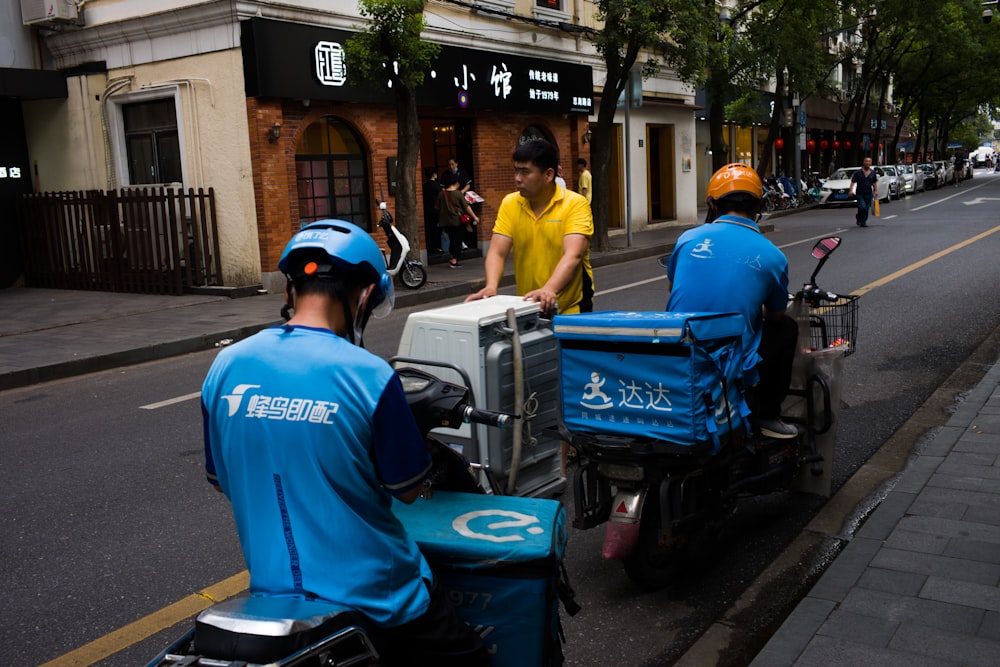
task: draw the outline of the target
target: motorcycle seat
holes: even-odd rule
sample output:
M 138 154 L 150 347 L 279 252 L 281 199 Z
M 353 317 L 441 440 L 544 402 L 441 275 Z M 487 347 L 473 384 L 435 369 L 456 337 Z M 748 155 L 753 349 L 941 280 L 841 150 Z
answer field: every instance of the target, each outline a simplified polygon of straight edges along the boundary
M 281 659 L 336 635 L 355 640 L 355 650 L 371 650 L 369 623 L 362 615 L 327 602 L 289 598 L 265 597 L 247 597 L 227 600 L 201 612 L 197 618 L 194 636 L 194 648 L 198 654 L 221 660 L 242 661 L 250 663 L 270 663 Z

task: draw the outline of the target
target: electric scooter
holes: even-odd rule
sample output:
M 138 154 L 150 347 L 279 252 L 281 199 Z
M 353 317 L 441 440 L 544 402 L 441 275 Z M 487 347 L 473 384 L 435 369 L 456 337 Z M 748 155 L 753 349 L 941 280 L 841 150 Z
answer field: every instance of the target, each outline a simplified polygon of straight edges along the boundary
M 733 372 L 731 346 L 739 345 L 740 326 L 733 327 L 723 314 L 626 313 L 556 316 L 553 329 L 560 344 L 562 399 L 561 435 L 579 451 L 579 463 L 574 479 L 575 527 L 585 529 L 605 525 L 603 558 L 621 560 L 628 577 L 645 589 L 658 589 L 673 583 L 712 540 L 740 498 L 792 489 L 829 496 L 839 404 L 839 381 L 842 359 L 856 349 L 858 296 L 834 294 L 816 287 L 816 274 L 842 240 L 833 236 L 816 242 L 811 255 L 819 261 L 808 283 L 791 298 L 791 314 L 800 327 L 790 395 L 782 407 L 782 420 L 797 425 L 800 434 L 792 439 L 768 437 L 756 432 L 743 418 L 748 415 L 739 385 L 742 363 Z
M 378 204 L 382 213 L 378 224 L 384 233 L 391 253 L 386 259 L 387 272 L 393 277 L 397 277 L 404 286 L 411 289 L 418 289 L 427 282 L 427 273 L 421 262 L 409 258 L 410 246 L 408 239 L 398 229 L 393 223 L 393 218 L 387 207 L 386 202 L 382 201 Z
M 452 369 L 462 377 L 462 385 L 446 382 L 424 370 L 407 366 L 397 369 L 409 406 L 431 450 L 432 470 L 423 496 L 411 505 L 394 503 L 393 512 L 413 536 L 460 617 L 482 635 L 496 667 L 555 667 L 563 664 L 558 604 L 560 600 L 570 615 L 578 611 L 562 563 L 567 538 L 564 507 L 556 500 L 491 495 L 480 483 L 481 475 L 492 476 L 490 470 L 478 470 L 446 442 L 448 432 L 470 422 L 500 428 L 512 425 L 517 415 L 476 408 L 468 374 L 459 366 L 445 362 L 394 358 L 390 364 L 415 363 Z M 147 667 L 289 667 L 293 666 L 328 667 L 381 665 L 379 630 L 363 615 L 329 601 L 252 595 L 224 600 L 201 612 L 191 628 L 150 663 Z

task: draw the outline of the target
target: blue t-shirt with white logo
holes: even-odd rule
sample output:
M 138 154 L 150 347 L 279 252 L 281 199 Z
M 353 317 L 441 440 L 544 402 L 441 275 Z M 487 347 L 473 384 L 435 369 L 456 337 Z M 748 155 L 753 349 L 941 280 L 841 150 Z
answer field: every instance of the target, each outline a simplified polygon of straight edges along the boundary
M 251 594 L 328 600 L 362 612 L 380 625 L 392 627 L 415 619 L 426 611 L 430 599 L 423 579 L 432 579 L 430 569 L 413 541 L 391 511 L 392 495 L 410 490 L 422 482 L 430 467 L 430 456 L 408 406 L 398 377 L 385 361 L 327 330 L 289 325 L 267 329 L 220 352 L 207 375 L 202 391 L 207 475 L 230 499 L 250 578 Z
M 752 220 L 734 215 L 723 215 L 711 223 L 698 226 L 683 233 L 679 238 L 668 264 L 668 276 L 672 286 L 666 310 L 670 312 L 712 312 L 741 314 L 746 323 L 743 339 L 745 375 L 748 385 L 756 382 L 755 368 L 760 358 L 757 352 L 761 337 L 762 321 L 761 305 L 773 312 L 785 311 L 788 300 L 788 265 L 786 257 L 775 245 L 765 238 Z

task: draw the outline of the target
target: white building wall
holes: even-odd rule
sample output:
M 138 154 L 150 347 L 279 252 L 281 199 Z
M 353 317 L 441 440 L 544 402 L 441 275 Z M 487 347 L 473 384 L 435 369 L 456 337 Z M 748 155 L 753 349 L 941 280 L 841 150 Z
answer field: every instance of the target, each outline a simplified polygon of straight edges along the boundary
M 67 79 L 67 100 L 23 101 L 25 133 L 31 156 L 34 188 L 43 192 L 103 188 L 106 181 L 99 109 L 94 103 L 94 98 L 103 88 L 104 75 L 71 77 Z

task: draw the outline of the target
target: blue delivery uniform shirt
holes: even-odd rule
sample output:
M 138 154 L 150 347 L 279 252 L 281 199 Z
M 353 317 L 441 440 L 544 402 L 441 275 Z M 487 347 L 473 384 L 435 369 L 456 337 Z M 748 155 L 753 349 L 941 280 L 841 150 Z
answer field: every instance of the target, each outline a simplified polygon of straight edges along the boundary
M 666 311 L 673 312 L 725 312 L 742 314 L 747 326 L 743 335 L 744 361 L 744 377 L 748 387 L 757 382 L 756 366 L 760 359 L 757 349 L 760 344 L 763 318 L 761 303 L 771 311 L 783 311 L 787 308 L 788 294 L 787 258 L 777 247 L 765 238 L 752 220 L 734 215 L 722 215 L 713 222 L 688 230 L 679 238 L 668 264 L 668 278 L 673 283 Z
M 386 362 L 328 330 L 287 326 L 267 329 L 221 352 L 207 375 L 202 392 L 207 474 L 230 500 L 248 569 L 252 594 L 323 599 L 358 610 L 385 627 L 393 627 L 420 617 L 429 605 L 429 594 L 423 579 L 434 578 L 417 546 L 391 511 L 391 493 L 402 493 L 421 483 L 430 466 L 430 456 L 410 412 L 398 377 Z

